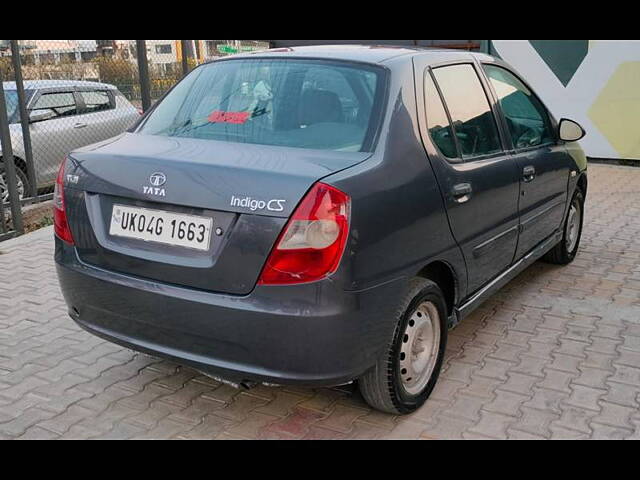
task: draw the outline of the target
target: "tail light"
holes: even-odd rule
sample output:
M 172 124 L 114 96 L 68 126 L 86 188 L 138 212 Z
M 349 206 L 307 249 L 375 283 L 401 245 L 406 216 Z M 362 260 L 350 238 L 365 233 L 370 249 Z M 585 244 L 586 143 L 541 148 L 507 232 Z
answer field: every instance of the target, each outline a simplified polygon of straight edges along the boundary
M 54 229 L 56 236 L 71 245 L 75 244 L 69 227 L 65 208 L 64 193 L 64 175 L 66 159 L 64 159 L 59 169 L 54 189 L 53 201 L 54 211 Z
M 266 263 L 258 283 L 263 285 L 307 283 L 324 278 L 336 271 L 344 251 L 349 231 L 350 197 L 334 187 L 321 183 L 316 183 L 299 204 L 279 238 Z

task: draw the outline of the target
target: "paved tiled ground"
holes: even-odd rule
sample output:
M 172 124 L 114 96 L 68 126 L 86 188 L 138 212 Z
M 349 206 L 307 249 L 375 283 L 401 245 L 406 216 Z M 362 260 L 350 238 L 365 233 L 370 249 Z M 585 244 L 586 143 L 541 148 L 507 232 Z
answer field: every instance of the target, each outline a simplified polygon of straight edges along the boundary
M 50 228 L 0 245 L 0 340 L 0 438 L 335 438 L 640 438 L 640 169 L 593 165 L 582 249 L 573 265 L 563 268 L 538 263 L 518 277 L 451 333 L 445 370 L 431 399 L 418 413 L 400 418 L 373 412 L 352 389 L 257 388 L 243 393 L 211 380 L 190 369 L 111 345 L 80 330 L 67 316 L 55 276 Z

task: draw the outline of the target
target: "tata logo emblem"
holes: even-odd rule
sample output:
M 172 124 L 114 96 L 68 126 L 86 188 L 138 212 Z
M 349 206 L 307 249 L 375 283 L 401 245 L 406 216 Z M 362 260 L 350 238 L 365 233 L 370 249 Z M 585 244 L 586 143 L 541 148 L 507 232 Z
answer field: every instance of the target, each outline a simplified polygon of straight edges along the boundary
M 155 172 L 157 173 L 153 173 L 150 177 L 150 184 L 155 187 L 159 187 L 163 186 L 166 182 L 166 177 L 164 173 L 160 172 Z
M 154 172 L 149 178 L 149 183 L 153 186 L 143 186 L 143 191 L 145 194 L 162 197 L 166 196 L 165 188 L 161 188 L 165 184 L 167 179 L 165 174 L 161 172 Z

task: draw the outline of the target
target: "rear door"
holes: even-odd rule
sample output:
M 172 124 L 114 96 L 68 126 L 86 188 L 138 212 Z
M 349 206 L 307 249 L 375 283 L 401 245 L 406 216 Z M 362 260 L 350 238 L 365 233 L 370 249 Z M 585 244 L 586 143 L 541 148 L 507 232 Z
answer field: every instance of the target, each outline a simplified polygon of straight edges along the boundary
M 84 125 L 84 139 L 85 145 L 87 145 L 113 137 L 121 133 L 130 125 L 124 126 L 116 110 L 116 100 L 113 92 L 107 89 L 82 89 L 78 92 L 81 102 L 82 114 L 80 119 Z
M 520 234 L 516 256 L 520 258 L 561 227 L 567 200 L 567 188 L 572 162 L 564 147 L 557 142 L 555 123 L 546 108 L 533 92 L 516 74 L 502 66 L 491 64 L 483 64 L 483 69 L 496 96 L 508 136 L 512 155 L 517 164 L 520 175 Z
M 41 90 L 34 99 L 30 107 L 31 112 L 50 111 L 53 118 L 30 124 L 30 131 L 33 154 L 39 185 L 54 183 L 57 171 L 65 155 L 74 149 L 83 145 L 79 124 L 79 111 L 73 89 Z
M 519 179 L 515 161 L 503 150 L 503 134 L 496 121 L 493 108 L 474 63 L 470 62 L 461 64 L 451 64 L 423 70 L 424 91 L 427 132 L 423 132 L 432 144 L 430 156 L 444 199 L 452 232 L 464 255 L 468 272 L 468 294 L 473 293 L 512 264 L 518 239 L 518 211 Z

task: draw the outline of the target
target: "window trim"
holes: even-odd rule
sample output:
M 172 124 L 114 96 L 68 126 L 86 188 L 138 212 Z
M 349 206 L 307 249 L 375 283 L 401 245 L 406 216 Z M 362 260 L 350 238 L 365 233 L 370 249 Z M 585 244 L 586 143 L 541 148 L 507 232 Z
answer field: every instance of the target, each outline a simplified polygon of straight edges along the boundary
M 427 67 L 437 88 L 451 124 L 458 150 L 458 161 L 450 163 L 469 163 L 491 159 L 506 155 L 508 151 L 507 144 L 505 143 L 506 137 L 502 127 L 501 117 L 499 121 L 498 113 L 503 113 L 496 110 L 496 100 L 492 91 L 488 91 L 485 82 L 484 72 L 480 71 L 476 62 L 473 58 L 462 61 L 445 62 L 445 63 L 431 65 Z M 457 136 L 448 105 L 437 81 L 433 70 L 441 68 L 445 68 L 458 65 L 470 65 L 474 71 L 483 90 L 488 104 L 494 120 L 501 150 L 497 152 L 469 157 L 463 157 Z
M 510 153 L 519 153 L 528 152 L 559 145 L 558 128 L 558 123 L 551 112 L 534 90 L 521 76 L 517 74 L 511 69 L 500 63 L 483 61 L 480 64 L 483 76 L 485 76 L 489 87 L 495 99 L 496 107 L 499 111 L 500 118 L 504 129 L 508 134 L 509 150 Z M 490 66 L 502 69 L 511 74 L 527 88 L 545 110 L 547 114 L 551 131 L 552 141 L 534 146 L 522 148 L 516 148 L 512 138 L 503 108 L 492 84 L 489 76 L 485 70 L 484 66 Z

